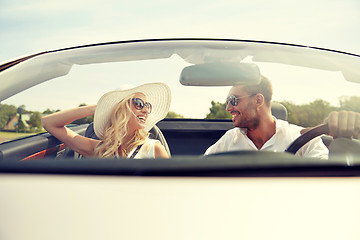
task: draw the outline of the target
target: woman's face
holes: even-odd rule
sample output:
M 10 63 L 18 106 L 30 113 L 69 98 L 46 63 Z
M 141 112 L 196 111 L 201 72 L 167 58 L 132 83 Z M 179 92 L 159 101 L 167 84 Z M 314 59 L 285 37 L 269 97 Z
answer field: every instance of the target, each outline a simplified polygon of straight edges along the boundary
M 131 107 L 133 114 L 130 118 L 128 125 L 128 129 L 131 131 L 134 131 L 138 129 L 142 129 L 146 127 L 145 126 L 149 112 L 151 111 L 151 105 L 146 104 L 147 100 L 146 96 L 142 93 L 135 93 L 137 94 L 132 98 L 137 100 L 132 100 Z M 143 106 L 142 108 L 140 107 Z

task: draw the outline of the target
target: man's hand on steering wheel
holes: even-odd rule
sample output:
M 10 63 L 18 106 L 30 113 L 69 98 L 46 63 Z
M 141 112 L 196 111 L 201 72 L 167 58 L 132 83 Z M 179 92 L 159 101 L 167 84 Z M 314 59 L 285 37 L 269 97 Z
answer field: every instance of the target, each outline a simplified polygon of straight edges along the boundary
M 342 111 L 338 112 L 331 112 L 327 118 L 325 119 L 324 124 L 311 128 L 302 129 L 301 133 L 302 135 L 297 138 L 285 151 L 295 154 L 300 148 L 312 139 L 323 134 L 327 134 L 336 138 L 341 137 L 350 138 L 354 137 L 355 138 L 359 138 L 360 128 L 360 113 L 349 111 Z
M 341 137 L 351 138 L 352 137 L 357 138 L 359 137 L 360 129 L 360 113 L 349 111 L 345 111 L 335 112 L 335 111 L 330 113 L 328 117 L 325 119 L 325 123 L 327 123 L 329 127 L 329 135 L 333 136 L 334 138 Z

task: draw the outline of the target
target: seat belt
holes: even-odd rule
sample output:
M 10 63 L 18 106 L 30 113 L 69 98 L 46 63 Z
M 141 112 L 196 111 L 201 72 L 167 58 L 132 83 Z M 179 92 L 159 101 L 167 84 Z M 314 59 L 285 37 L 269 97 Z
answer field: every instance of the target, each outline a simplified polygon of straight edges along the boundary
M 141 146 L 140 144 L 129 158 L 134 158 L 139 151 L 140 149 L 143 145 L 141 143 Z

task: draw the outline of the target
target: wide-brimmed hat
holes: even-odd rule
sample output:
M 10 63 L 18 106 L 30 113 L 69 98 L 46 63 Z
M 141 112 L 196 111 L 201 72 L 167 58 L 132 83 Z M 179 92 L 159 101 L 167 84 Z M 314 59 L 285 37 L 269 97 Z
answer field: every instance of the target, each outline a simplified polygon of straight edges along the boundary
M 102 139 L 104 135 L 106 125 L 110 119 L 112 111 L 120 101 L 131 94 L 138 93 L 143 93 L 146 97 L 148 102 L 150 102 L 152 106 L 152 112 L 148 115 L 145 126 L 145 131 L 149 131 L 157 122 L 165 118 L 169 110 L 170 105 L 171 101 L 171 93 L 170 89 L 166 84 L 162 83 L 148 83 L 150 84 L 145 84 L 135 87 L 127 85 L 120 90 L 111 91 L 103 95 L 98 102 L 94 115 L 94 130 L 97 136 Z

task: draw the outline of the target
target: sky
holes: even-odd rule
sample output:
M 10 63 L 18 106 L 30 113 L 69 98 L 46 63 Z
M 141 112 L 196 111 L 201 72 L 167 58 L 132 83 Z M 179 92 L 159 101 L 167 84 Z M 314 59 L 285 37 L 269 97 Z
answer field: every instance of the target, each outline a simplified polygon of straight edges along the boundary
M 284 0 L 245 0 L 195 0 L 170 1 L 162 0 L 135 0 L 131 1 L 117 0 L 104 0 L 100 1 L 90 0 L 55 1 L 51 0 L 0 0 L 0 63 L 15 58 L 43 51 L 94 43 L 138 39 L 195 37 L 204 38 L 225 38 L 269 41 L 289 43 L 326 48 L 360 54 L 360 0 L 354 0 L 304 0 L 300 1 Z
M 153 38 L 192 37 L 225 38 L 273 41 L 292 43 L 328 48 L 360 54 L 360 0 L 346 0 L 342 1 L 334 0 L 306 0 L 300 1 L 284 0 L 280 1 L 256 0 L 247 1 L 239 0 L 186 0 L 178 1 L 156 0 L 135 0 L 131 1 L 117 0 L 74 0 L 70 1 L 44 0 L 0 0 L 0 62 L 13 58 L 45 50 L 50 50 L 78 45 L 101 42 Z

